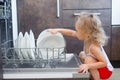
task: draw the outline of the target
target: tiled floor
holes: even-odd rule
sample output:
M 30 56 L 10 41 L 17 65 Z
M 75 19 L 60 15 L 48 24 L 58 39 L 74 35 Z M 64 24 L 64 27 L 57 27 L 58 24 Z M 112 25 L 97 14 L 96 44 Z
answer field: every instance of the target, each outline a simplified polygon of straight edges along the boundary
M 111 77 L 109 80 L 120 80 L 120 68 L 115 68 Z

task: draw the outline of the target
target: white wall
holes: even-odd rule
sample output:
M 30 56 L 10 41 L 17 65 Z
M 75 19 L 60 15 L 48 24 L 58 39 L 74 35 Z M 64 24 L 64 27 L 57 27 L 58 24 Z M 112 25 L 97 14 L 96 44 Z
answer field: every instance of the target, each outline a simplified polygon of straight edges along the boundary
M 112 0 L 112 25 L 120 25 L 120 0 Z

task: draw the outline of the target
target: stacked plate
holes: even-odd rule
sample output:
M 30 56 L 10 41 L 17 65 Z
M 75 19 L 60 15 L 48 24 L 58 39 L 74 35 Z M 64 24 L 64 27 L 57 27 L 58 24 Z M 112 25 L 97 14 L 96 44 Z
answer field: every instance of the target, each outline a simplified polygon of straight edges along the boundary
M 33 30 L 30 30 L 30 34 L 27 33 L 29 32 L 25 32 L 25 33 L 24 37 L 22 32 L 20 32 L 18 37 L 15 42 L 15 46 L 14 47 L 19 59 L 22 61 L 23 59 L 28 60 L 33 59 L 31 60 L 35 60 L 35 53 L 34 55 L 35 51 L 35 42 L 34 35 L 32 31 Z

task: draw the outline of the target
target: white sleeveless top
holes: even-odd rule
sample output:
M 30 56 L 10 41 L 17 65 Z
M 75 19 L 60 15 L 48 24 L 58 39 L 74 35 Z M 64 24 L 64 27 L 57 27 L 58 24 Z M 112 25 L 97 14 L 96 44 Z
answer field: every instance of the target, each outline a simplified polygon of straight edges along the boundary
M 107 62 L 107 67 L 110 71 L 114 71 L 112 70 L 114 69 L 108 58 L 104 49 L 103 50 L 103 46 L 100 46 L 102 51 L 102 53 L 105 58 Z M 91 46 L 90 45 L 89 52 L 90 53 L 86 54 L 84 52 L 84 56 L 87 55 L 85 56 L 90 56 L 96 59 L 96 58 L 90 51 Z
M 114 69 L 107 56 L 105 51 L 101 45 L 102 53 L 104 56 L 107 62 L 107 67 L 110 71 L 114 71 L 112 70 Z

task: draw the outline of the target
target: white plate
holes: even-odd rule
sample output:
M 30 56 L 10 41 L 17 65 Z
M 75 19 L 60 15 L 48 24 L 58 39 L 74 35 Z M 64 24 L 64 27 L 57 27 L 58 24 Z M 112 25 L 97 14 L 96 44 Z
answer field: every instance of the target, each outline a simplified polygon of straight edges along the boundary
M 23 38 L 23 34 L 24 33 L 20 32 L 17 39 L 15 41 L 15 46 L 14 47 L 19 59 L 22 61 L 23 59 L 23 57 L 20 50 L 21 46 L 21 42 Z
M 42 32 L 41 33 L 38 38 L 37 41 L 37 48 L 40 48 L 40 51 L 42 55 L 43 59 L 49 59 L 54 57 L 58 57 L 60 53 L 61 54 L 64 50 L 65 46 L 66 46 L 64 37 L 63 36 L 61 33 L 53 34 L 52 34 L 46 30 L 45 30 Z
M 29 40 L 29 36 L 27 32 L 26 31 L 23 39 L 22 38 L 21 45 L 22 43 L 21 48 L 22 54 L 24 58 L 24 59 L 29 60 L 29 52 L 28 48 L 30 43 Z
M 35 51 L 35 40 L 34 35 L 31 29 L 30 32 L 30 37 L 29 41 L 30 39 L 30 44 L 29 49 L 30 47 L 30 58 L 34 60 L 35 60 L 35 53 L 34 55 Z

